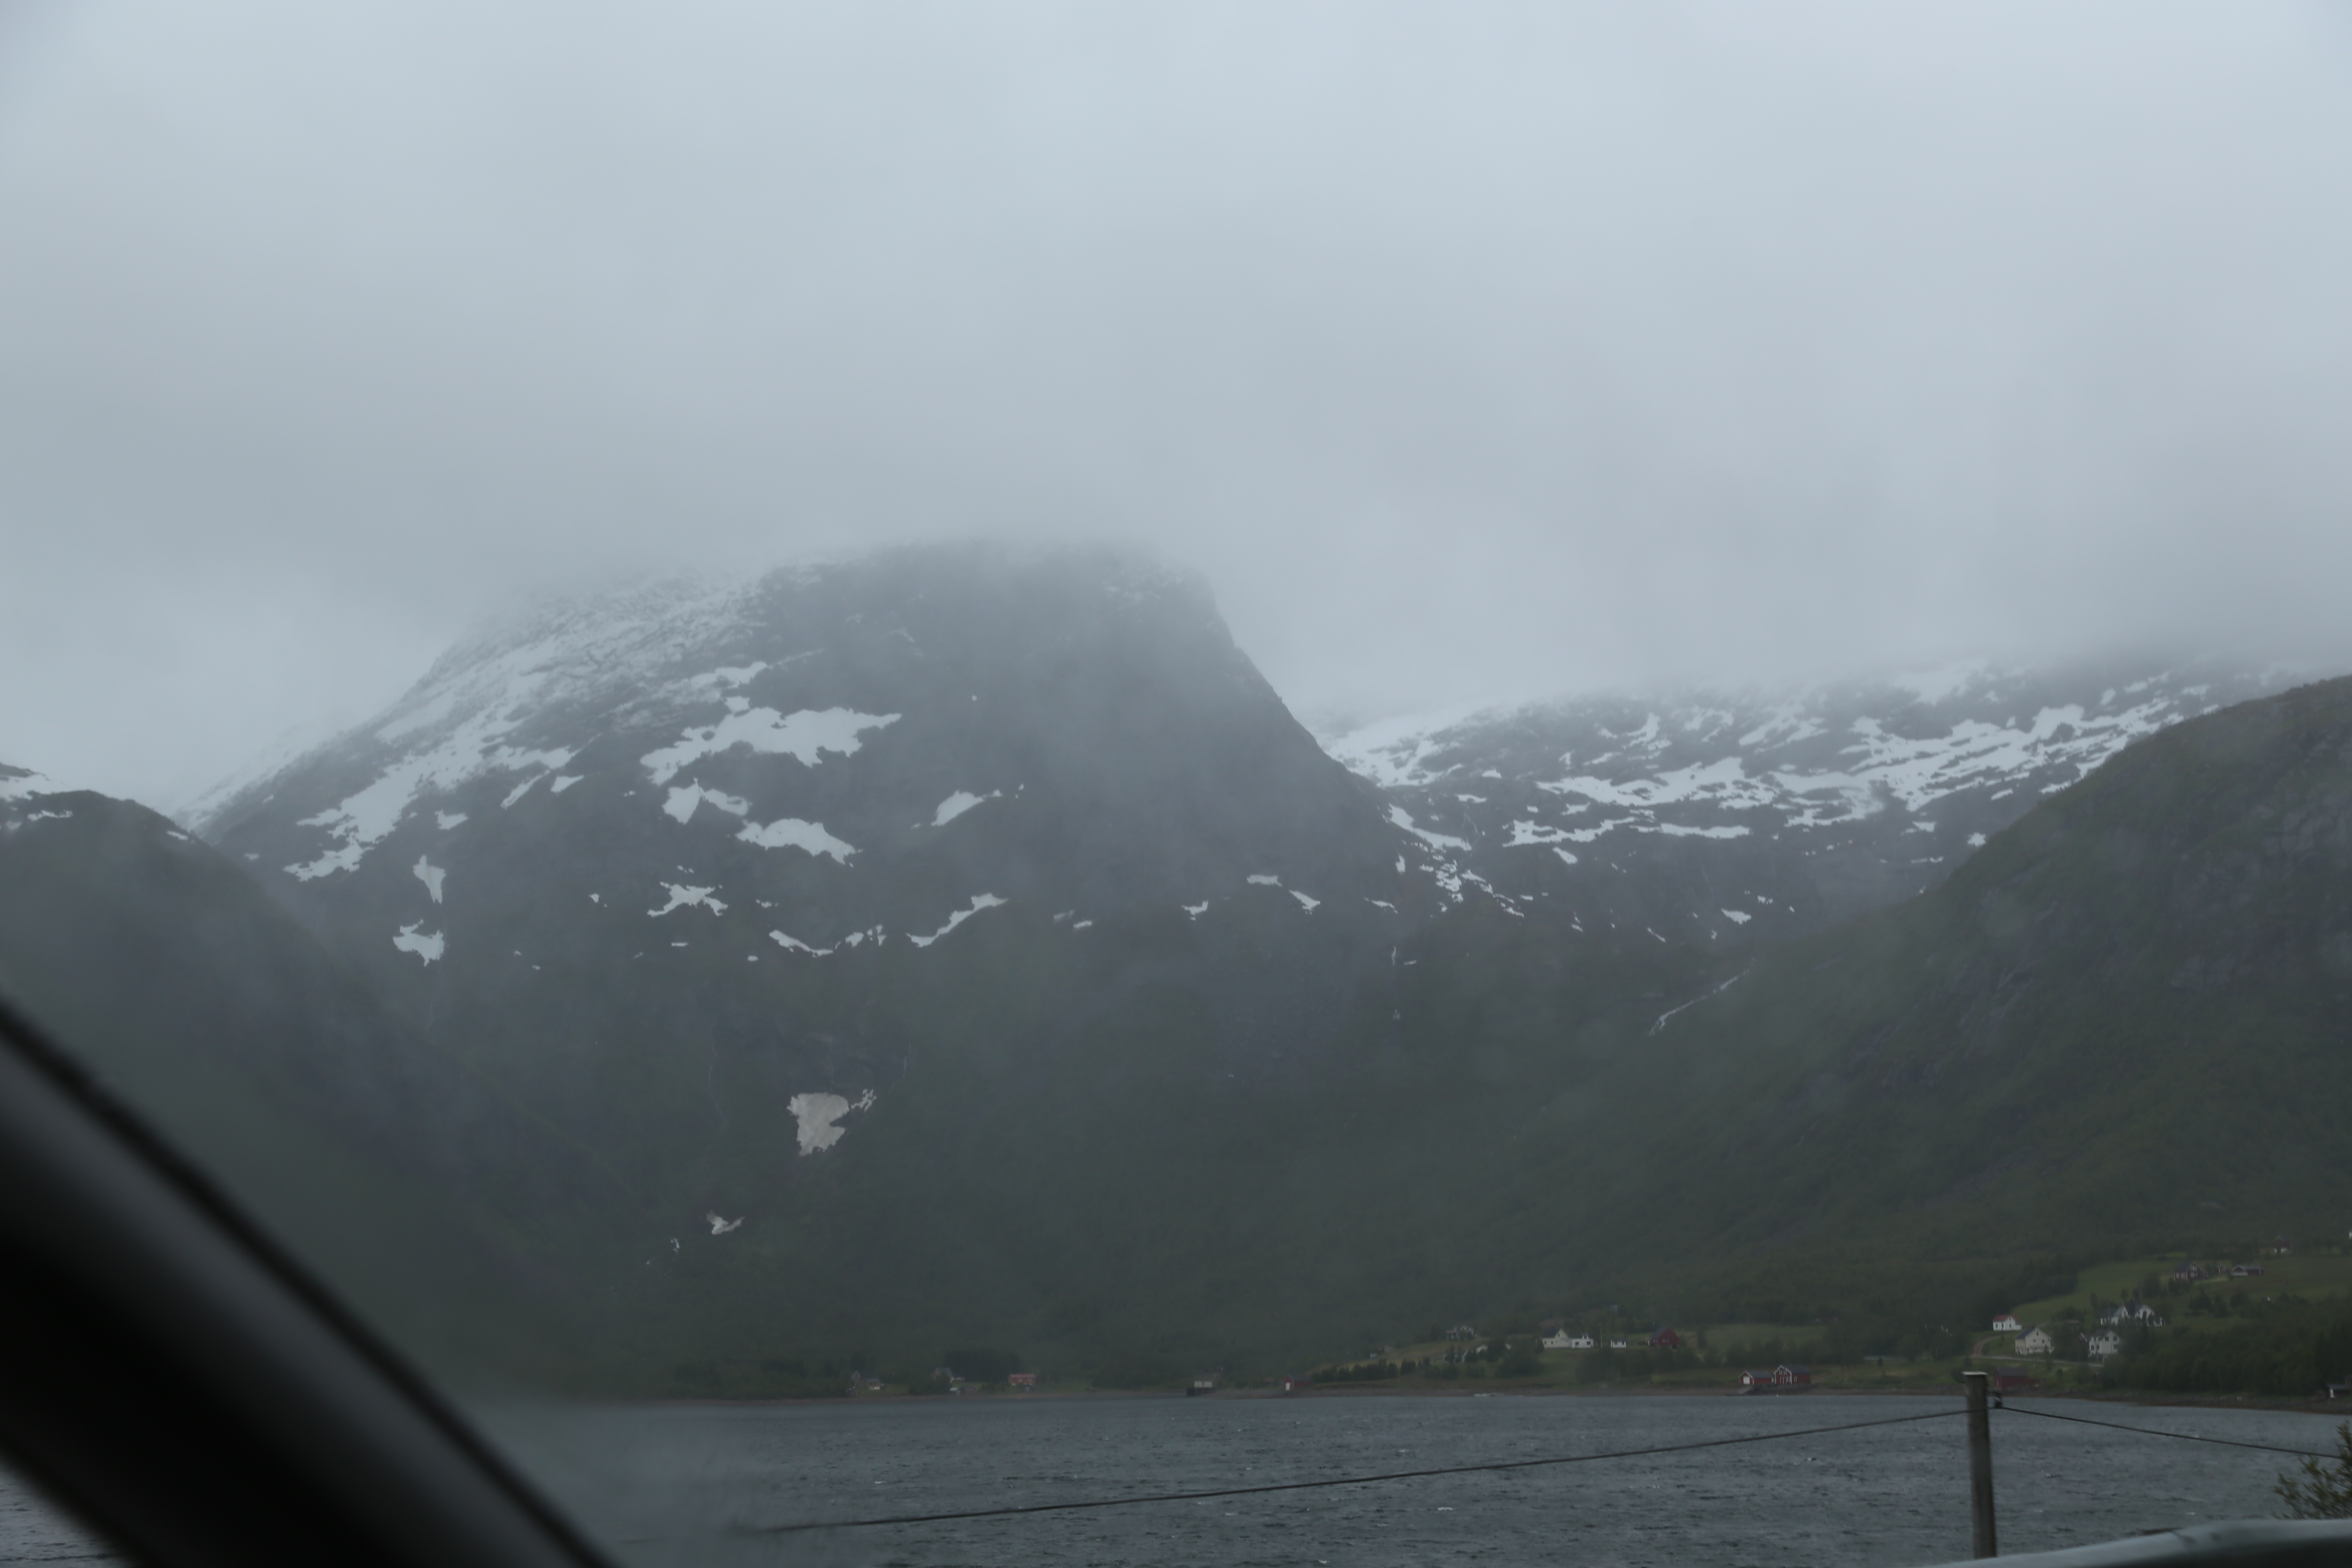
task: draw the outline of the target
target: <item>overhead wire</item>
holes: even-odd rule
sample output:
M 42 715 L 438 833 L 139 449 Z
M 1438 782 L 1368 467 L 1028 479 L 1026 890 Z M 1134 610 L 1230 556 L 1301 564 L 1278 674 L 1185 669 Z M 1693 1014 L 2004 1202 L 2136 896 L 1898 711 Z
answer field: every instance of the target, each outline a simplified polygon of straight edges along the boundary
M 2011 1413 L 2149 1436 L 2258 1450 L 2318 1459 L 2333 1459 L 2342 1458 L 2339 1454 L 2325 1453 L 2105 1421 L 2004 1404 L 1994 1407 Z
M 1861 1422 L 1712 1439 L 1641 1448 L 1433 1468 L 1202 1490 L 1171 1492 L 842 1521 L 808 1521 L 786 1524 L 738 1526 L 742 1534 L 775 1534 L 938 1522 L 1178 1501 L 1200 1500 L 1483 1472 L 1504 1471 L 1679 1453 L 1946 1418 L 1965 1414 L 1961 1408 Z
M 787 1524 L 738 1527 L 740 1533 L 778 1534 L 940 1522 L 1181 1501 L 1204 1500 L 1476 1473 L 1507 1471 L 1633 1458 L 1659 1456 L 1927 1421 L 1965 1414 L 1964 1407 L 1867 1421 L 1629 1449 L 1432 1468 L 1239 1487 L 835 1521 L 805 1521 Z M 2092 1419 L 2003 1403 L 1994 1406 L 2006 1412 L 2137 1434 L 2320 1459 L 2337 1458 L 2339 1455 Z

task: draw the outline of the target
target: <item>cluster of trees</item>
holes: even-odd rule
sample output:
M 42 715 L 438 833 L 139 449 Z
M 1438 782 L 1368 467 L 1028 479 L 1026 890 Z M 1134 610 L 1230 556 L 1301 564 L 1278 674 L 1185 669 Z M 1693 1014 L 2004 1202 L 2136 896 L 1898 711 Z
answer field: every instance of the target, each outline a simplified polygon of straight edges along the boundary
M 1318 1383 L 1372 1382 L 1391 1380 L 1412 1373 L 1427 1370 L 1432 1363 L 1426 1359 L 1405 1358 L 1392 1361 L 1376 1361 L 1343 1365 L 1328 1365 L 1318 1369 L 1313 1375 Z
M 2340 1300 L 2315 1303 L 2292 1300 L 2243 1302 L 2232 1310 L 2244 1321 L 2211 1329 L 2133 1336 L 2123 1356 L 2109 1364 L 2105 1375 L 2116 1386 L 2172 1392 L 2254 1393 L 2294 1396 L 2306 1394 L 2352 1375 L 2352 1305 Z
M 1696 1349 L 1654 1349 L 1644 1346 L 1618 1351 L 1601 1349 L 1577 1353 L 1571 1363 L 1574 1381 L 1580 1385 L 1596 1384 L 1623 1380 L 1642 1380 L 1660 1373 L 1693 1368 L 1704 1364 Z
M 1018 1352 L 979 1347 L 943 1350 L 940 1364 L 967 1382 L 984 1384 L 1005 1383 L 1012 1373 L 1026 1370 Z
M 693 1397 L 727 1398 L 811 1398 L 844 1396 L 847 1392 L 847 1370 L 827 1363 L 814 1364 L 800 1358 L 769 1358 L 751 1360 L 688 1360 L 674 1364 L 667 1381 L 670 1393 Z
M 972 1384 L 1003 1384 L 1014 1373 L 1027 1370 L 1016 1351 L 974 1346 L 942 1351 L 935 1366 L 881 1368 L 871 1351 L 861 1349 L 835 1356 L 688 1360 L 673 1364 L 667 1381 L 668 1393 L 691 1396 L 728 1398 L 810 1398 L 844 1396 L 850 1392 L 852 1377 L 872 1378 L 911 1394 L 945 1393 L 950 1386 L 949 1373 Z

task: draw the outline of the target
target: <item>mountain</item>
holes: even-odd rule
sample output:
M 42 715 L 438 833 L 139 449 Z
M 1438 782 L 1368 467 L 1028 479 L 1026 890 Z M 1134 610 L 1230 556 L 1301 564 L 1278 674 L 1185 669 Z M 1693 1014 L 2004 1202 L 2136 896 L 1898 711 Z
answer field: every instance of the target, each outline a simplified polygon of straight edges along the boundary
M 1644 930 L 1662 940 L 1727 948 L 1813 932 L 1932 888 L 1992 835 L 2140 738 L 2182 720 L 2279 689 L 2284 671 L 2147 663 L 2014 670 L 1975 660 L 1892 681 L 1840 683 L 1778 692 L 1710 690 L 1605 696 L 1395 720 L 1324 735 L 1330 752 L 1382 789 L 1398 821 L 1411 824 L 1433 868 L 1458 890 L 1464 885 L 1525 908 L 1544 900 L 1582 925 Z
M 486 1364 L 567 1373 L 586 1356 L 593 1332 L 562 1308 L 596 1245 L 569 1226 L 584 1189 L 608 1201 L 614 1189 L 593 1164 L 397 1017 L 229 860 L 149 809 L 0 764 L 0 1000 L 198 1162 L 228 1193 L 402 1344 L 446 1370 L 469 1375 Z
M 1614 1119 L 1583 1110 L 1546 1130 L 1532 1117 L 1511 1167 L 1515 1191 L 1580 1190 L 1600 1202 L 1550 1234 L 1609 1288 L 1703 1311 L 1754 1310 L 1765 1300 L 1811 1314 L 1853 1304 L 1895 1264 L 1973 1264 L 2036 1249 L 2080 1256 L 2163 1242 L 2252 1247 L 2275 1235 L 2332 1235 L 2352 1210 L 2352 1163 L 2340 1134 L 2352 1098 L 2352 683 L 2339 679 L 2204 715 L 2138 741 L 2000 833 L 1927 895 L 1829 931 L 1730 962 L 1649 1033 L 1642 1057 L 1599 1086 Z M 1622 1110 L 1672 1096 L 1672 1112 L 1635 1121 Z
M 1076 1323 L 1111 1285 L 1035 1279 L 1017 1249 L 1040 1245 L 1088 1279 L 1138 1247 L 1150 1273 L 1166 1244 L 1134 1227 L 1158 1214 L 1223 1214 L 1288 1156 L 1286 1138 L 1244 1139 L 1273 1096 L 1311 1094 L 1336 1073 L 1349 1019 L 1385 995 L 1409 931 L 1451 904 L 1372 788 L 1323 753 L 1234 646 L 1197 579 L 1121 555 L 971 549 L 914 551 L 727 584 L 660 585 L 554 610 L 448 655 L 391 713 L 232 798 L 203 828 L 404 1017 L 614 1171 L 630 1195 L 609 1217 L 648 1279 L 674 1280 L 648 1342 L 751 1341 L 789 1310 L 829 1333 L 949 1331 L 962 1318 Z M 908 1300 L 898 1270 L 921 1257 L 955 1288 Z
M 797 1358 L 925 1366 L 943 1343 L 992 1343 L 1114 1379 L 1208 1359 L 1238 1367 L 1360 1345 L 1442 1318 L 1595 1302 L 1805 1315 L 1840 1300 L 1916 1324 L 2054 1249 L 2308 1219 L 2339 1199 L 2335 1169 L 2305 1128 L 2343 1109 L 2324 1050 L 2334 993 L 2267 976 L 2235 922 L 2331 919 L 2277 863 L 2221 850 L 2295 801 L 2329 800 L 2333 712 L 2306 691 L 2204 712 L 2263 678 L 1958 675 L 1941 684 L 1671 703 L 1569 703 L 1344 742 L 1327 753 L 1236 649 L 1198 580 L 1123 553 L 961 547 L 907 551 L 730 582 L 659 584 L 555 607 L 452 651 L 393 710 L 230 797 L 201 832 L 429 1047 L 599 1174 L 528 1220 L 532 1246 L 599 1310 L 630 1387 L 772 1393 Z M 2272 1101 L 2298 1073 L 2313 1086 L 2284 1136 Z M 2266 1142 L 2262 1163 L 2212 1144 L 2205 1127 Z M 2194 1017 L 2205 1057 L 2150 1034 Z

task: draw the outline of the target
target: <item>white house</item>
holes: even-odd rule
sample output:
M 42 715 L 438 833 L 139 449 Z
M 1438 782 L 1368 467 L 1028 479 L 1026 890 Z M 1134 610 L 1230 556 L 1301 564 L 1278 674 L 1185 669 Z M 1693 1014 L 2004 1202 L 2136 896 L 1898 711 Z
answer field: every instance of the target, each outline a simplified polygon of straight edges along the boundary
M 2055 1341 L 2045 1329 L 2038 1326 L 2020 1335 L 2015 1342 L 2014 1351 L 2021 1355 L 2042 1355 L 2053 1353 Z
M 1545 1350 L 1557 1350 L 1571 1348 L 1573 1339 L 1563 1327 L 1542 1338 L 1540 1343 Z
M 2012 1312 L 2004 1312 L 1993 1320 L 1991 1326 L 1993 1332 L 2018 1332 L 2022 1331 L 2023 1326 Z
M 2113 1329 L 2103 1329 L 2084 1338 L 2090 1359 L 2102 1361 L 2119 1354 L 2122 1347 L 2121 1334 Z
M 1623 1350 L 1627 1348 L 1627 1341 L 1621 1337 L 1612 1337 L 1609 1342 L 1609 1346 L 1612 1351 L 1619 1350 Z
M 2144 1323 L 2153 1326 L 2163 1326 L 2164 1321 L 2152 1306 L 2143 1302 L 2129 1302 L 2109 1309 L 2101 1314 L 2100 1321 L 2103 1324 L 2118 1325 Z
M 1568 1348 L 1578 1350 L 1592 1350 L 1596 1343 L 1594 1336 L 1590 1333 L 1581 1333 L 1570 1337 L 1568 1342 Z

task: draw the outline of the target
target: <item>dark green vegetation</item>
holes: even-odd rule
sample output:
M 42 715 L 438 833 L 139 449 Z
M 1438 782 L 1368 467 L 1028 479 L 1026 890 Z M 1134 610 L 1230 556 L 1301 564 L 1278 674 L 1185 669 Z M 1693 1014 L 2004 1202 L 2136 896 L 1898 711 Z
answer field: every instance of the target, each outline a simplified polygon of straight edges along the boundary
M 1659 1071 L 1702 1089 L 1696 1108 L 1642 1164 L 1672 1172 L 1669 1206 L 1691 1243 L 1713 1253 L 1703 1270 L 1644 1258 L 1633 1272 L 1677 1290 L 1796 1289 L 1806 1268 L 1849 1302 L 1863 1295 L 1845 1258 L 1955 1258 L 2035 1249 L 2129 1257 L 2133 1238 L 2336 1234 L 2352 1209 L 2352 1164 L 2340 1132 L 2352 1086 L 2352 682 L 2332 681 L 2213 714 L 2139 743 L 1996 837 L 1929 896 L 1764 958 L 1742 983 L 1674 1021 Z
M 2331 1464 L 2310 1458 L 2302 1461 L 2298 1477 L 2282 1476 L 2275 1489 L 2287 1506 L 2288 1518 L 2335 1519 L 2352 1517 L 2352 1423 L 2339 1423 L 2336 1431 L 2337 1455 Z
M 780 599 L 767 652 L 814 638 L 842 668 L 777 664 L 742 700 L 812 710 L 835 698 L 906 715 L 846 761 L 719 756 L 698 784 L 746 807 L 666 817 L 640 759 L 684 721 L 592 702 L 512 742 L 566 751 L 580 787 L 521 800 L 499 776 L 404 821 L 358 871 L 268 886 L 306 933 L 227 860 L 141 814 L 135 865 L 96 829 L 124 806 L 71 795 L 72 819 L 18 822 L 0 847 L 0 979 L 62 1032 L 164 1086 L 152 1104 L 355 1289 L 447 1316 L 535 1324 L 560 1300 L 585 1336 L 533 1338 L 566 1377 L 637 1390 L 765 1395 L 836 1387 L 852 1369 L 918 1383 L 947 1345 L 1017 1346 L 1032 1364 L 1104 1387 L 1162 1386 L 1213 1364 L 1238 1380 L 1346 1357 L 1426 1321 L 1748 1322 L 1805 1331 L 1813 1360 L 1962 1353 L 1997 1310 L 2071 1291 L 2086 1263 L 2266 1234 L 2335 1235 L 2352 1213 L 2352 1165 L 2337 1131 L 2352 1104 L 2352 687 L 2334 681 L 2204 717 L 2139 743 L 1995 837 L 1932 893 L 1822 934 L 1727 958 L 1522 903 L 1438 900 L 1411 878 L 1370 788 L 1326 760 L 1181 594 L 1141 623 L 1103 618 L 1074 590 L 1069 611 L 970 636 L 881 596 L 804 627 Z M 249 807 L 221 841 L 273 867 L 318 852 L 315 815 L 373 774 L 344 771 Z M 453 1289 L 385 1262 L 410 1214 L 461 1212 L 499 1288 Z M 855 859 L 739 847 L 740 824 L 815 814 L 861 846 Z M 2333 1341 L 2266 1369 L 2204 1334 L 2206 1371 L 2129 1373 L 2313 1382 Z M 921 931 L 982 889 L 1010 898 L 933 943 L 845 942 L 873 921 Z M 793 1099 L 872 1090 L 833 1144 L 803 1148 Z M 950 788 L 1003 792 L 950 835 L 925 826 Z M 986 771 L 940 736 L 1000 705 Z M 727 903 L 656 915 L 661 882 L 699 879 Z M 429 966 L 389 940 L 422 916 L 449 944 Z M 274 1087 L 214 1106 L 213 1062 Z M 765 653 L 756 642 L 704 649 L 664 677 Z M 767 934 L 782 926 L 830 955 L 787 951 Z
M 470 1377 L 489 1367 L 534 1381 L 564 1382 L 596 1365 L 599 1333 L 582 1319 L 573 1278 L 599 1246 L 579 1219 L 618 1191 L 592 1161 L 390 1011 L 230 863 L 145 807 L 75 791 L 0 809 L 0 998 L 152 1125 L 194 1156 L 208 1174 L 368 1316 L 425 1360 Z
M 2352 1207 L 2352 1173 L 2330 1129 L 2352 1100 L 2346 1003 L 2352 998 L 2352 685 L 2338 681 L 2209 717 L 2137 746 L 1990 844 L 1938 890 L 1906 906 L 1722 973 L 1669 948 L 1615 947 L 1471 905 L 1423 928 L 1359 1002 L 1309 1081 L 1223 1088 L 1189 989 L 1148 990 L 1013 1072 L 975 1037 L 874 1116 L 864 1148 L 845 1144 L 831 1201 L 802 1208 L 803 1259 L 831 1250 L 846 1260 L 806 1298 L 809 1319 L 856 1303 L 830 1333 L 872 1332 L 878 1304 L 922 1300 L 912 1252 L 959 1282 L 961 1301 L 1004 1337 L 1083 1359 L 1090 1343 L 1236 1361 L 1381 1338 L 1400 1321 L 1611 1302 L 1654 1320 L 1837 1321 L 1821 1354 L 1953 1353 L 2000 1309 L 2071 1285 L 2081 1263 L 2177 1239 L 2331 1231 Z M 1024 933 L 1007 921 L 960 955 L 984 973 L 1020 973 Z M 1112 933 L 1130 963 L 1181 936 L 1174 923 Z M 1661 1014 L 1735 982 L 1658 1026 Z
M 2340 1299 L 2317 1302 L 2291 1300 L 2250 1302 L 2221 1325 L 2189 1322 L 2155 1331 L 2142 1330 L 2126 1335 L 2126 1355 L 2106 1370 L 2116 1387 L 2190 1394 L 2244 1393 L 2300 1397 L 2352 1377 L 2352 1305 Z

